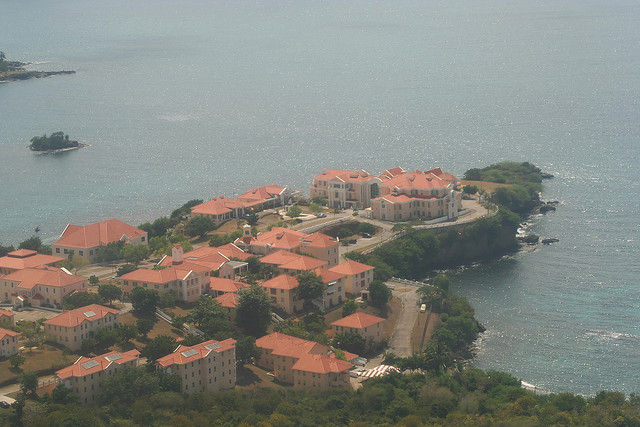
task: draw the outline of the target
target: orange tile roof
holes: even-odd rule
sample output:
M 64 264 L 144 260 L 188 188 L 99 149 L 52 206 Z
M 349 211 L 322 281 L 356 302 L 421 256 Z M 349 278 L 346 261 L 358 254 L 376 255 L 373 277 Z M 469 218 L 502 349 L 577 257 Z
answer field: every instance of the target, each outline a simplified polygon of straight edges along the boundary
M 272 350 L 272 354 L 275 355 L 294 357 L 298 358 L 306 354 L 328 354 L 328 347 L 318 343 L 276 332 L 260 338 L 256 340 L 256 346 L 260 347 L 260 348 Z
M 379 175 L 379 178 L 383 180 L 387 180 L 399 175 L 402 174 L 406 173 L 403 168 L 399 167 L 395 167 L 395 168 L 388 169 L 383 172 Z
M 104 318 L 106 315 L 110 314 L 117 315 L 120 311 L 116 309 L 110 308 L 95 304 L 92 304 L 72 310 L 66 311 L 54 317 L 43 322 L 43 324 L 68 327 L 76 326 L 86 321 L 91 322 Z
M 0 310 L 0 317 L 8 316 L 9 317 L 15 316 L 15 313 L 3 310 Z
M 223 341 L 210 340 L 190 347 L 180 345 L 175 349 L 173 353 L 158 359 L 157 363 L 161 366 L 166 367 L 174 365 L 182 365 L 204 358 L 212 351 L 219 353 L 229 349 L 235 347 L 236 340 L 230 338 Z M 190 352 L 189 350 L 194 350 L 194 352 Z
M 389 203 L 408 203 L 413 201 L 432 200 L 438 199 L 435 197 L 413 197 L 400 193 L 391 194 L 375 198 L 373 201 L 384 200 Z
M 237 306 L 238 302 L 239 295 L 236 293 L 225 293 L 213 299 L 219 302 L 223 307 L 230 308 L 234 308 Z
M 440 176 L 430 171 L 424 172 L 417 170 L 415 171 L 398 175 L 383 182 L 381 185 L 385 187 L 396 188 L 401 192 L 411 189 L 439 189 L 448 187 L 451 183 L 450 180 L 442 178 L 442 171 Z
M 259 187 L 255 189 L 252 189 L 245 193 L 237 197 L 238 200 L 255 201 L 264 202 L 271 199 L 275 198 L 281 194 L 285 189 L 284 187 L 280 187 L 276 185 L 269 185 L 267 186 Z
M 68 224 L 57 242 L 52 245 L 73 247 L 86 249 L 100 246 L 104 246 L 110 243 L 122 240 L 127 241 L 131 239 L 137 239 L 148 234 L 142 230 L 116 219 L 108 220 L 84 226 Z
M 361 263 L 351 260 L 342 263 L 329 269 L 331 271 L 349 276 L 375 269 L 374 267 Z
M 214 291 L 228 293 L 233 293 L 238 291 L 241 289 L 249 287 L 249 285 L 245 283 L 224 278 L 216 277 L 210 277 L 209 289 Z
M 376 324 L 384 321 L 386 319 L 375 316 L 360 312 L 357 312 L 351 315 L 350 315 L 331 323 L 332 326 L 337 326 L 353 328 L 358 329 L 362 329 Z
M 325 267 L 328 265 L 328 262 L 326 261 L 313 258 L 307 256 L 299 255 L 299 257 L 291 260 L 282 264 L 278 265 L 278 268 L 286 270 L 305 271 Z
M 45 268 L 27 268 L 13 272 L 3 277 L 3 280 L 7 280 L 19 282 L 18 287 L 22 289 L 32 289 L 38 285 L 60 287 L 68 286 L 88 281 L 83 277 L 74 275 L 63 269 L 51 267 Z
M 158 270 L 146 269 L 138 269 L 124 275 L 120 276 L 120 280 L 130 280 L 147 282 L 151 283 L 162 284 L 178 280 L 185 280 L 186 278 L 191 272 L 202 273 L 209 271 L 208 268 L 200 264 L 188 262 L 186 261 L 180 264 L 170 265 L 166 268 Z
M 457 181 L 457 177 L 449 173 L 445 172 L 442 171 L 441 168 L 436 168 L 426 171 L 425 170 L 425 174 L 433 174 L 441 178 L 442 179 L 452 181 Z
M 250 204 L 230 198 L 221 195 L 221 196 L 212 198 L 212 199 L 201 204 L 191 208 L 191 212 L 193 213 L 209 215 L 221 215 L 226 213 L 230 213 L 233 209 L 248 207 Z
M 1 340 L 8 336 L 11 337 L 16 337 L 20 335 L 20 334 L 21 333 L 10 330 L 2 328 L 0 328 L 0 340 Z
M 312 271 L 319 276 L 320 276 L 324 283 L 328 283 L 337 281 L 347 276 L 344 276 L 346 275 L 324 268 L 319 268 Z
M 105 370 L 113 363 L 120 365 L 138 359 L 140 352 L 135 349 L 125 352 L 118 352 L 114 351 L 91 358 L 81 357 L 72 365 L 57 371 L 55 373 L 58 378 L 65 379 L 72 377 L 82 377 Z
M 259 258 L 262 263 L 278 265 L 289 262 L 302 255 L 297 254 L 284 250 L 279 250 Z
M 260 233 L 251 243 L 255 245 L 264 245 L 262 246 L 270 245 L 274 248 L 279 248 L 291 250 L 299 247 L 301 239 L 309 236 L 305 233 L 280 227 L 273 227 L 272 230 L 264 233 Z
M 237 258 L 243 261 L 250 257 L 255 256 L 251 254 L 246 252 L 241 249 L 232 243 L 228 243 L 228 244 L 221 246 L 217 248 L 220 253 L 228 258 Z
M 319 232 L 317 232 L 302 238 L 302 242 L 305 246 L 318 247 L 330 247 L 339 245 L 338 239 Z
M 48 255 L 40 254 L 34 251 L 23 249 L 8 253 L 5 257 L 0 257 L 0 268 L 5 268 L 13 270 L 18 270 L 26 268 L 36 268 L 49 266 L 65 260 L 65 258 Z
M 328 169 L 319 174 L 314 177 L 314 179 L 322 179 L 326 180 L 337 179 L 344 182 L 364 182 L 369 181 L 372 179 L 380 179 L 374 175 L 372 175 L 363 170 L 356 171 L 344 170 L 338 170 Z
M 280 275 L 261 283 L 261 287 L 262 286 L 266 288 L 279 289 L 287 289 L 291 290 L 296 288 L 300 285 L 298 281 L 295 277 L 285 274 Z
M 350 370 L 354 366 L 349 362 L 318 354 L 308 354 L 303 356 L 293 365 L 292 369 L 295 370 L 322 374 L 344 372 L 342 371 Z

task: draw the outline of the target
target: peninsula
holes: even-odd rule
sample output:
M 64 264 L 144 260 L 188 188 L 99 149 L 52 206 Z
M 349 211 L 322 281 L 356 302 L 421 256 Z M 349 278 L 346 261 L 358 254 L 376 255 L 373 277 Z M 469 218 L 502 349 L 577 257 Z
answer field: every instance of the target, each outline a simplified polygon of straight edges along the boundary
M 55 132 L 48 136 L 46 134 L 40 137 L 36 136 L 31 139 L 28 148 L 33 151 L 45 154 L 62 152 L 76 149 L 88 146 L 87 145 L 69 139 L 69 136 L 64 134 L 61 130 L 60 132 Z
M 24 68 L 30 64 L 16 61 L 7 61 L 4 52 L 0 51 L 0 82 L 4 82 L 20 80 L 25 80 L 33 78 L 39 78 L 62 74 L 75 74 L 75 71 L 35 71 L 27 70 Z

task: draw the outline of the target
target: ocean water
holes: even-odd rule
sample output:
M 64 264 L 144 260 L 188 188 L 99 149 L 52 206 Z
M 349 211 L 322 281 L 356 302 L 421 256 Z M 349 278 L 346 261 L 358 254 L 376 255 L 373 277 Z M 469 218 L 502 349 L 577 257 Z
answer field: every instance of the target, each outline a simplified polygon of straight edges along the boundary
M 365 1 L 135 1 L 61 0 L 57 2 L 0 0 L 0 48 L 9 59 L 34 62 L 31 69 L 78 71 L 75 75 L 0 84 L 0 244 L 18 243 L 31 235 L 38 224 L 45 242 L 54 241 L 68 222 L 82 224 L 113 217 L 137 224 L 166 214 L 189 199 L 225 194 L 232 197 L 256 186 L 273 183 L 307 191 L 312 176 L 326 168 L 363 168 L 373 173 L 398 165 L 410 170 L 440 167 L 455 174 L 503 160 L 530 161 L 556 176 L 545 184 L 544 198 L 560 200 L 558 212 L 531 220 L 530 231 L 561 242 L 454 274 L 454 288 L 468 296 L 488 331 L 478 344 L 477 367 L 504 370 L 545 389 L 591 394 L 601 389 L 640 390 L 639 216 L 640 128 L 640 30 L 640 3 L 624 1 L 481 1 L 477 2 Z M 31 137 L 60 130 L 92 147 L 54 156 L 35 155 L 25 148 Z

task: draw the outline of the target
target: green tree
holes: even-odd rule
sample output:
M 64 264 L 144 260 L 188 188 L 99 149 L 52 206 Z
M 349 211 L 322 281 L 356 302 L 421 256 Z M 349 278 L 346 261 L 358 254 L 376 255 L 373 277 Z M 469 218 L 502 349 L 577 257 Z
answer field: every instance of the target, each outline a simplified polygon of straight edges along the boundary
M 97 276 L 93 275 L 91 275 L 88 280 L 91 285 L 98 285 L 100 280 L 99 279 Z
M 9 361 L 12 367 L 16 369 L 17 369 L 26 362 L 26 357 L 19 353 L 18 353 L 9 357 Z
M 314 299 L 319 298 L 322 296 L 325 290 L 326 286 L 321 277 L 310 271 L 303 271 L 296 276 L 299 283 L 299 285 L 296 290 L 298 298 L 308 302 Z
M 358 307 L 358 304 L 352 299 L 347 299 L 343 305 L 342 312 L 342 317 L 345 317 L 350 315 L 356 312 Z
M 256 336 L 263 335 L 271 321 L 271 300 L 265 288 L 258 285 L 253 285 L 246 289 L 240 292 L 238 300 L 236 322 L 247 333 Z
M 103 299 L 111 304 L 113 300 L 119 300 L 122 296 L 122 289 L 116 285 L 110 284 L 106 284 L 104 285 L 100 285 L 98 289 L 98 293 Z
M 230 326 L 226 310 L 221 306 L 219 302 L 206 295 L 199 296 L 196 306 L 186 317 L 186 321 L 192 323 L 205 334 L 206 338 L 223 339 L 228 337 Z
M 128 343 L 132 339 L 136 338 L 138 334 L 138 327 L 131 324 L 120 324 L 118 328 L 116 329 L 118 338 L 121 343 L 124 344 Z
M 467 194 L 471 194 L 472 195 L 477 193 L 478 191 L 478 187 L 474 185 L 465 185 L 463 189 L 463 192 Z
M 101 248 L 96 257 L 96 262 L 111 262 L 116 261 L 122 259 L 121 252 L 124 246 L 124 241 L 117 241 L 109 243 L 103 248 Z
M 150 362 L 154 362 L 160 358 L 167 355 L 171 353 L 176 349 L 178 345 L 173 337 L 166 335 L 159 335 L 153 339 L 145 346 L 141 352 L 141 356 L 146 357 Z
M 375 306 L 382 309 L 382 308 L 386 307 L 387 302 L 391 300 L 392 294 L 391 290 L 386 286 L 386 284 L 380 281 L 375 280 L 371 282 L 369 288 L 371 300 L 371 303 Z
M 51 401 L 56 404 L 61 404 L 65 405 L 70 404 L 75 404 L 79 403 L 79 396 L 73 392 L 71 388 L 67 388 L 65 385 L 60 383 L 52 390 L 51 397 Z
M 209 246 L 212 247 L 217 247 L 222 246 L 231 242 L 228 234 L 213 234 L 210 238 L 209 242 Z
M 142 261 L 149 257 L 150 253 L 149 247 L 146 245 L 132 245 L 128 244 L 123 247 L 121 251 L 121 255 L 127 262 L 135 265 L 136 266 Z
M 204 237 L 208 232 L 216 229 L 216 225 L 211 218 L 202 216 L 197 216 L 192 218 L 185 224 L 185 230 L 188 235 L 195 237 L 195 236 Z
M 159 300 L 158 305 L 163 308 L 175 307 L 178 300 L 178 295 L 177 291 L 173 289 L 169 289 L 169 290 L 165 292 L 160 296 Z
M 77 308 L 83 307 L 92 304 L 103 304 L 104 302 L 103 298 L 98 294 L 95 293 L 81 292 L 80 291 L 63 297 L 63 308 L 66 310 L 71 310 Z
M 246 217 L 247 223 L 248 225 L 252 226 L 252 227 L 257 225 L 259 220 L 259 216 L 254 212 L 252 212 Z
M 302 212 L 301 208 L 295 205 L 293 206 L 292 206 L 288 209 L 287 214 L 290 218 L 296 218 L 300 216 Z
M 26 397 L 37 398 L 36 390 L 38 386 L 38 377 L 36 371 L 26 371 L 19 375 L 20 390 Z
M 337 333 L 333 340 L 333 345 L 338 348 L 346 351 L 358 354 L 364 354 L 366 347 L 366 342 L 364 338 L 355 332 Z
M 129 273 L 136 270 L 137 268 L 135 265 L 131 264 L 126 264 L 117 269 L 116 275 L 119 277 Z
M 24 249 L 36 251 L 39 251 L 42 246 L 42 242 L 39 236 L 34 235 L 20 243 L 18 247 L 18 249 Z
M 311 203 L 308 207 L 309 211 L 310 212 L 314 214 L 320 214 L 323 210 L 323 209 L 319 204 L 315 203 Z
M 10 245 L 11 246 L 4 246 L 0 245 L 0 257 L 4 257 L 5 256 L 9 253 L 14 251 L 15 250 L 14 246 Z
M 261 352 L 261 348 L 257 347 L 255 343 L 255 338 L 250 336 L 244 336 L 244 335 L 237 338 L 235 347 L 236 351 L 236 359 L 239 364 L 243 365 L 247 363 L 251 363 L 252 359 L 260 357 Z
M 158 292 L 156 290 L 146 289 L 140 287 L 136 287 L 130 292 L 130 297 L 133 307 L 135 311 L 143 314 L 152 315 L 155 313 L 158 304 L 159 298 Z
M 375 226 L 369 223 L 365 222 L 360 222 L 358 226 L 358 233 L 362 235 L 366 233 L 371 235 L 375 234 L 377 230 Z
M 148 334 L 153 328 L 155 324 L 153 320 L 145 318 L 141 318 L 137 320 L 136 325 L 137 330 L 139 334 L 146 338 Z

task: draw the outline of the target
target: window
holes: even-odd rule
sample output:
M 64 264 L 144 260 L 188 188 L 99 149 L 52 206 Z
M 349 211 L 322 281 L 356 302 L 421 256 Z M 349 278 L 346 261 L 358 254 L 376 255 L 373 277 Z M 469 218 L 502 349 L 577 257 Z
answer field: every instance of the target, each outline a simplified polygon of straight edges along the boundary
M 84 255 L 84 252 L 81 250 L 79 250 L 79 255 L 82 256 Z
M 56 253 L 60 253 L 60 248 L 56 248 Z

